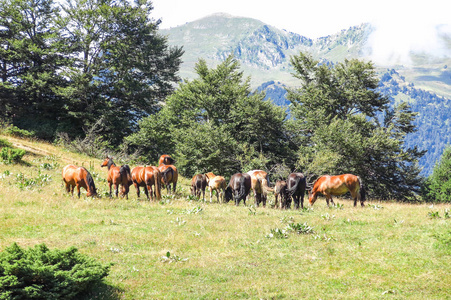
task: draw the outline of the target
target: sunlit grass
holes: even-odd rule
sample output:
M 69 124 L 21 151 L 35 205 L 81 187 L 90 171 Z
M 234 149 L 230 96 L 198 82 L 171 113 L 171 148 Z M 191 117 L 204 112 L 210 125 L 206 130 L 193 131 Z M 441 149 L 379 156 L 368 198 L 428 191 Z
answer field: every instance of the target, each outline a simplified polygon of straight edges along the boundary
M 132 186 L 129 200 L 105 197 L 88 199 L 84 190 L 80 199 L 67 195 L 61 180 L 60 170 L 71 158 L 89 168 L 90 161 L 98 188 L 104 196 L 106 192 L 106 172 L 100 168 L 100 161 L 67 152 L 45 143 L 47 153 L 25 156 L 26 163 L 19 165 L 0 165 L 0 251 L 16 242 L 23 248 L 44 242 L 49 248 L 66 248 L 72 246 L 104 263 L 114 263 L 106 282 L 115 289 L 106 295 L 96 295 L 100 299 L 234 299 L 321 299 L 449 299 L 451 255 L 451 219 L 446 217 L 446 211 L 451 205 L 414 205 L 369 201 L 364 208 L 352 206 L 352 201 L 336 199 L 340 205 L 329 209 L 320 198 L 312 209 L 280 211 L 270 208 L 236 207 L 232 204 L 204 203 L 188 199 L 190 173 L 182 179 L 177 197 L 164 196 L 161 202 L 149 202 L 143 197 L 138 200 Z M 307 224 L 314 231 L 307 234 L 288 231 L 285 238 L 270 237 L 271 230 L 284 229 L 290 224 Z M 16 176 L 20 173 L 27 178 L 37 178 L 39 174 L 47 174 L 51 179 L 39 185 L 19 187 Z M 46 162 L 56 167 L 42 167 Z

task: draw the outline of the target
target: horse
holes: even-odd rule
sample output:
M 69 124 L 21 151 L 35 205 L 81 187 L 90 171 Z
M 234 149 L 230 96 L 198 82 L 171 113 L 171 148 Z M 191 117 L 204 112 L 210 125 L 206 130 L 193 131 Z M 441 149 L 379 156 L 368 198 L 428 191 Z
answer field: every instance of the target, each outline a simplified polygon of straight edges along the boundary
M 132 180 L 130 168 L 128 165 L 123 165 L 118 168 L 111 157 L 106 157 L 100 167 L 107 167 L 108 169 L 107 179 L 110 191 L 110 197 L 112 197 L 112 187 L 114 184 L 116 198 L 119 194 L 119 187 L 121 184 L 122 189 L 121 193 L 128 199 L 129 187 L 132 183 Z
M 175 161 L 173 158 L 166 154 L 164 154 L 160 156 L 159 161 L 159 166 L 164 165 L 172 165 L 176 162 Z
M 251 177 L 251 188 L 252 188 L 255 199 L 255 203 L 257 207 L 258 207 L 261 202 L 263 203 L 263 207 L 267 206 L 266 205 L 267 195 L 267 191 L 272 191 L 273 193 L 274 189 L 268 186 L 269 182 L 269 177 L 267 173 L 267 172 L 260 170 L 253 170 L 248 172 L 247 172 Z
M 202 192 L 203 200 L 204 202 L 205 200 L 205 191 L 207 184 L 207 178 L 205 174 L 198 174 L 194 175 L 191 181 L 191 191 L 192 195 L 197 197 L 199 200 Z
M 138 199 L 140 196 L 140 187 L 144 187 L 144 191 L 148 200 L 156 198 L 157 200 L 161 200 L 161 174 L 157 167 L 153 166 L 138 166 L 132 169 L 132 180 L 137 192 Z M 154 192 L 152 186 L 156 187 Z M 150 192 L 150 198 L 149 195 L 149 190 Z
M 295 209 L 299 209 L 299 203 L 301 204 L 301 208 L 303 208 L 304 196 L 306 188 L 306 179 L 304 175 L 304 174 L 297 172 L 299 173 L 292 173 L 288 176 L 287 181 L 287 192 L 288 194 L 292 199 L 294 203 Z
M 248 195 L 251 188 L 251 176 L 246 173 L 237 173 L 232 176 L 226 189 L 225 190 L 225 201 L 228 202 L 233 198 L 235 201 L 235 205 L 238 206 L 240 201 L 243 200 L 245 206 L 246 202 L 246 198 Z
M 212 191 L 215 190 L 216 192 L 218 204 L 223 202 L 224 195 L 224 191 L 226 188 L 227 184 L 224 177 L 222 176 L 217 176 L 211 172 L 205 174 L 207 178 L 207 184 L 209 188 L 210 192 L 210 204 L 212 201 Z
M 71 192 L 72 196 L 76 185 L 77 189 L 78 196 L 80 199 L 80 188 L 82 187 L 87 190 L 87 196 L 91 197 L 97 196 L 97 192 L 93 178 L 87 169 L 70 164 L 63 168 L 62 172 L 63 182 L 64 180 L 66 190 L 68 193 Z
M 350 174 L 341 174 L 343 175 L 332 176 L 326 175 L 322 176 L 315 181 L 312 188 L 309 193 L 309 202 L 312 206 L 315 202 L 319 193 L 323 194 L 326 198 L 327 205 L 329 206 L 329 199 L 334 206 L 334 203 L 332 199 L 332 195 L 337 196 L 344 194 L 349 191 L 351 194 L 351 196 L 354 200 L 354 206 L 358 205 L 356 204 L 358 199 L 363 207 L 364 206 L 365 196 L 365 191 L 361 177 Z
M 166 186 L 168 194 L 170 193 L 170 188 L 171 188 L 170 184 L 172 183 L 172 187 L 173 193 L 174 195 L 176 191 L 176 187 L 178 179 L 178 173 L 177 168 L 173 165 L 169 165 L 161 164 L 158 168 L 158 169 L 161 173 L 161 183 Z
M 279 195 L 280 197 L 280 202 L 279 207 L 280 209 L 284 209 L 289 208 L 291 204 L 289 195 L 287 191 L 287 185 L 286 181 L 282 180 L 277 180 L 275 186 L 274 190 L 275 200 L 275 207 L 277 208 L 279 201 Z

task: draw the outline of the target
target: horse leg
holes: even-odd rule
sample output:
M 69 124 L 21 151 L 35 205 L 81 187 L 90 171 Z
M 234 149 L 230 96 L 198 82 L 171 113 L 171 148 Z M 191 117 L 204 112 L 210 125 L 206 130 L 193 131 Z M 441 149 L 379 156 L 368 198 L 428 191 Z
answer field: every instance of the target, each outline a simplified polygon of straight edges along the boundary
M 107 183 L 109 184 L 109 189 L 110 199 L 112 196 L 112 183 L 111 182 Z
M 77 190 L 78 198 L 80 198 L 80 187 L 81 186 L 77 185 Z
M 294 208 L 294 209 L 298 210 L 296 209 L 299 209 L 299 196 L 296 192 L 294 195 L 293 193 Z
M 301 193 L 300 198 L 301 209 L 305 208 L 304 207 L 303 205 L 304 199 L 304 193 Z
M 115 193 L 117 199 L 118 198 L 119 190 L 119 184 L 114 184 L 115 189 Z
M 176 187 L 177 183 L 175 182 L 173 182 L 172 186 L 173 190 L 173 194 L 176 194 Z
M 210 203 L 212 203 L 212 190 L 210 187 Z
M 75 186 L 76 185 L 70 187 L 71 191 L 71 193 L 72 197 L 73 197 Z
M 147 200 L 150 200 L 148 191 L 147 186 L 144 186 L 144 190 Z
M 155 199 L 154 198 L 152 187 L 151 185 L 146 185 L 146 189 L 147 193 L 146 194 L 149 200 L 153 200 L 152 201 Z M 150 199 L 149 198 L 149 192 L 150 194 Z
M 133 184 L 135 187 L 137 191 L 137 196 L 139 199 L 140 195 L 140 189 L 137 183 L 134 182 Z

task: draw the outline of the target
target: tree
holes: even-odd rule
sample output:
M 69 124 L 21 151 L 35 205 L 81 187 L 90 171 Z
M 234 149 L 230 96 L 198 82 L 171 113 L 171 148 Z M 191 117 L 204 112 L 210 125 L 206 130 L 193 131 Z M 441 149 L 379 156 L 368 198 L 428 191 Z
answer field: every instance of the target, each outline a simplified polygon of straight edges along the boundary
M 362 177 L 363 181 L 376 198 L 405 200 L 415 196 L 421 183 L 421 179 L 419 175 L 418 160 L 424 153 L 414 148 L 405 149 L 404 144 L 405 135 L 416 130 L 412 123 L 416 115 L 405 102 L 393 108 L 388 107 L 389 100 L 376 91 L 379 83 L 372 64 L 356 60 L 350 60 L 332 65 L 320 63 L 307 54 L 302 53 L 290 59 L 295 71 L 294 76 L 301 81 L 302 87 L 288 91 L 288 98 L 291 102 L 292 118 L 289 122 L 292 141 L 297 144 L 298 167 L 306 173 L 317 176 L 325 174 L 353 173 Z
M 282 108 L 276 106 L 269 101 L 263 101 L 265 95 L 261 93 L 251 93 L 249 79 L 244 79 L 237 60 L 231 56 L 215 68 L 210 69 L 204 60 L 200 60 L 196 65 L 195 69 L 199 78 L 189 82 L 181 83 L 175 92 L 167 98 L 166 104 L 158 114 L 145 118 L 139 122 L 140 130 L 126 139 L 130 149 L 137 149 L 144 153 L 149 153 L 147 159 L 154 162 L 160 154 L 167 153 L 173 154 L 176 158 L 178 167 L 186 174 L 211 171 L 224 175 L 228 175 L 254 167 L 265 168 L 270 164 L 286 158 L 288 149 L 286 137 L 284 133 L 284 121 L 286 114 Z
M 2 117 L 11 121 L 23 128 L 37 131 L 38 137 L 51 138 L 61 116 L 64 104 L 63 99 L 54 92 L 56 88 L 64 85 L 64 80 L 58 71 L 65 61 L 65 56 L 59 49 L 58 37 L 59 33 L 55 21 L 59 13 L 52 0 L 0 0 L 0 7 L 0 58 L 0 113 Z
M 448 145 L 444 151 L 439 162 L 434 166 L 433 172 L 426 181 L 425 188 L 423 192 L 423 196 L 426 201 L 435 202 L 451 202 L 451 146 Z
M 59 20 L 63 37 L 70 49 L 73 59 L 71 65 L 63 71 L 69 80 L 69 85 L 59 91 L 68 101 L 67 110 L 79 128 L 92 126 L 101 119 L 103 126 L 103 135 L 114 145 L 118 145 L 123 137 L 133 132 L 139 119 L 157 111 L 160 103 L 173 91 L 173 84 L 179 80 L 176 74 L 181 63 L 182 49 L 177 47 L 170 48 L 167 44 L 167 38 L 158 34 L 159 20 L 155 21 L 149 16 L 153 8 L 150 1 L 138 0 L 133 4 L 125 0 L 69 0 L 64 6 L 65 17 Z

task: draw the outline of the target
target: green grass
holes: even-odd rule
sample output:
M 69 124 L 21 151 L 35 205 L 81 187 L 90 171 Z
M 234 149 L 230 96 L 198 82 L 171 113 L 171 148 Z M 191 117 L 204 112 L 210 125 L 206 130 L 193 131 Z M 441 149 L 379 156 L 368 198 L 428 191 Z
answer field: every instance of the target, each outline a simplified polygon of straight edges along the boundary
M 18 165 L 0 165 L 0 251 L 16 241 L 22 248 L 44 243 L 51 249 L 56 248 L 66 249 L 71 246 L 103 263 L 114 263 L 106 280 L 108 286 L 90 296 L 95 299 L 321 299 L 443 299 L 450 298 L 451 274 L 451 219 L 444 216 L 450 205 L 412 205 L 369 201 L 366 207 L 354 208 L 350 200 L 336 199 L 342 206 L 327 209 L 324 199 L 319 199 L 312 209 L 301 211 L 281 211 L 269 208 L 236 207 L 232 204 L 205 203 L 187 200 L 190 173 L 182 178 L 177 198 L 166 197 L 159 203 L 136 198 L 136 192 L 132 186 L 129 200 L 104 197 L 97 199 L 86 198 L 84 190 L 80 199 L 66 195 L 60 176 L 61 168 L 70 161 L 93 167 L 97 187 L 103 194 L 107 191 L 105 170 L 100 169 L 100 161 L 64 151 L 52 145 L 0 136 L 12 142 L 32 149 L 23 157 L 26 163 Z M 313 233 L 300 234 L 287 230 L 286 238 L 268 237 L 273 229 L 286 229 L 289 223 L 313 226 Z M 21 189 L 16 182 L 19 172 L 27 178 L 38 178 L 38 174 L 45 174 L 52 180 Z

